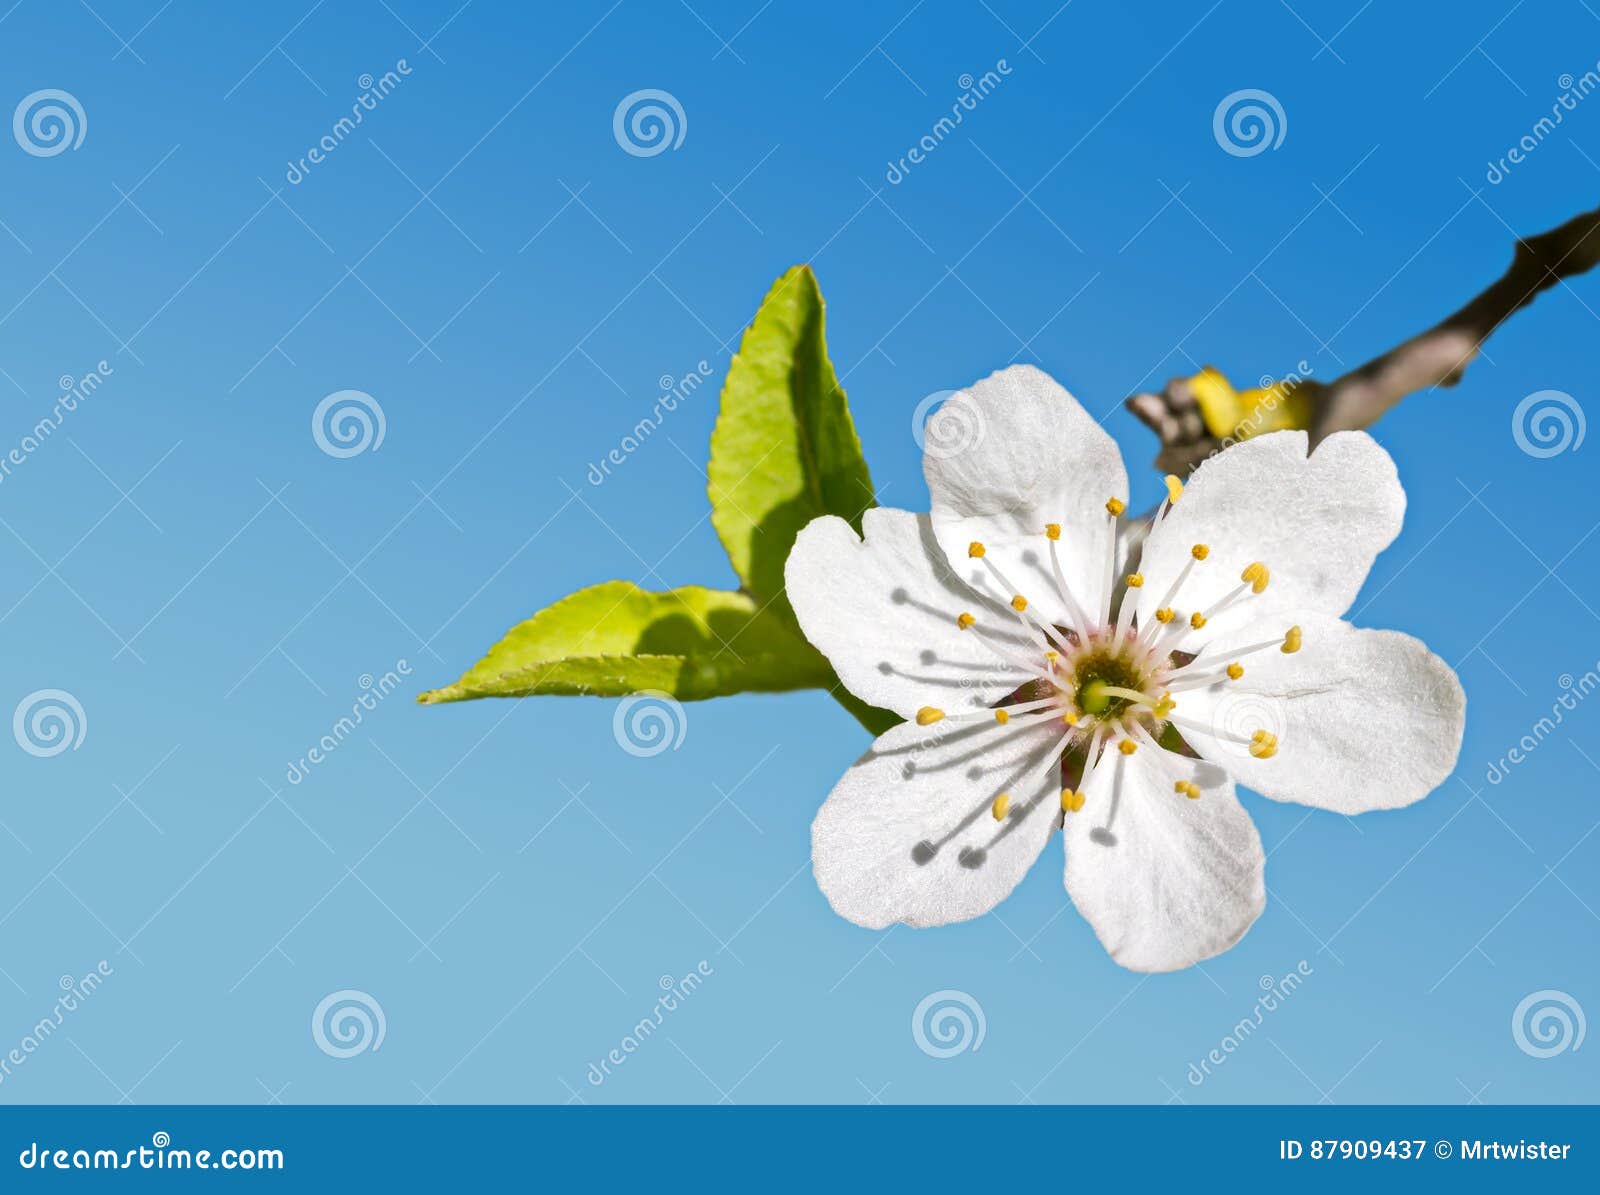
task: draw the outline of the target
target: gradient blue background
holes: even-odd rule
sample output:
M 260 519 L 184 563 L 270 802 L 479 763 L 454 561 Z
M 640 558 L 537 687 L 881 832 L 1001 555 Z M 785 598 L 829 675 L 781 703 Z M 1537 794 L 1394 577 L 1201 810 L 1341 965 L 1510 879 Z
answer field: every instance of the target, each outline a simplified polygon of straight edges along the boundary
M 1153 438 L 1120 408 L 1124 395 L 1211 361 L 1242 381 L 1297 368 L 1328 378 L 1442 316 L 1500 272 L 1513 242 L 1592 205 L 1600 177 L 1600 100 L 1591 99 L 1498 187 L 1484 173 L 1600 55 L 1600 22 L 1586 4 L 1114 3 L 679 4 L 430 6 L 405 0 L 215 9 L 184 0 L 21 1 L 0 19 L 1 109 L 40 87 L 72 91 L 89 115 L 81 148 L 43 160 L 0 138 L 0 437 L 8 448 L 51 409 L 60 376 L 113 364 L 106 386 L 0 488 L 0 711 L 42 687 L 72 691 L 89 719 L 82 748 L 46 760 L 0 749 L 0 1049 L 50 1011 L 59 976 L 114 966 L 104 988 L 0 1087 L 3 1101 L 1018 1101 L 1594 1101 L 1600 1049 L 1533 1060 L 1512 1041 L 1510 1012 L 1528 992 L 1552 987 L 1599 1011 L 1600 703 L 1582 707 L 1501 785 L 1483 773 L 1600 655 L 1592 445 L 1541 461 L 1517 449 L 1509 415 L 1526 393 L 1560 388 L 1593 409 L 1599 276 L 1556 289 L 1497 335 L 1457 389 L 1414 396 L 1377 427 L 1411 495 L 1406 530 L 1373 571 L 1355 618 L 1420 634 L 1461 672 L 1470 707 L 1459 774 L 1421 805 L 1351 821 L 1246 797 L 1269 851 L 1267 912 L 1238 948 L 1201 968 L 1149 979 L 1117 969 L 1065 901 L 1056 846 L 997 915 L 941 931 L 872 934 L 833 917 L 809 875 L 809 819 L 865 736 L 825 695 L 751 697 L 691 706 L 681 749 L 642 760 L 617 749 L 610 702 L 554 699 L 422 709 L 397 695 L 301 785 L 284 771 L 350 707 L 360 679 L 410 662 L 417 689 L 453 679 L 515 620 L 601 579 L 730 585 L 701 476 L 716 398 L 708 386 L 601 487 L 584 475 L 657 401 L 659 379 L 710 361 L 717 377 L 769 281 L 793 262 L 813 262 L 829 303 L 829 340 L 884 502 L 918 509 L 927 501 L 909 417 L 918 400 L 1017 360 L 1038 362 L 1072 388 L 1123 444 L 1140 501 L 1157 493 Z M 349 387 L 375 395 L 388 417 L 382 450 L 338 461 L 314 445 L 309 416 L 323 395 Z M 314 1046 L 311 1010 L 340 987 L 370 991 L 388 1018 L 382 1049 L 340 1062 Z M 673 92 L 688 115 L 682 148 L 650 159 L 622 153 L 610 126 L 619 99 L 649 86 Z M 1250 159 L 1223 153 L 1210 127 L 1220 97 L 1247 86 L 1272 91 L 1288 115 L 1283 146 Z M 982 1049 L 938 1062 L 912 1042 L 912 1008 L 943 987 L 970 992 L 988 1018 Z M 1252 1010 L 1261 978 L 1304 961 L 1313 977 L 1201 1087 L 1185 1072 Z M 413 74 L 298 187 L 283 175 L 378 75 L 406 58 Z M 713 977 L 598 1089 L 585 1073 L 700 959 Z M 1013 73 L 898 187 L 883 174 L 999 58 Z

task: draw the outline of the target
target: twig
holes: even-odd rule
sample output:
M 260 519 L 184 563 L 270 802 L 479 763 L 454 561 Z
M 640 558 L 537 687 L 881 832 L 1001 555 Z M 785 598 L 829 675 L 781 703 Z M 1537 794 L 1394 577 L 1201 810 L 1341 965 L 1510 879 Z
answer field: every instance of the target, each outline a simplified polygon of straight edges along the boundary
M 1336 431 L 1368 427 L 1407 395 L 1426 388 L 1454 385 L 1490 335 L 1505 321 L 1543 291 L 1600 264 L 1600 211 L 1599 207 L 1540 235 L 1518 239 L 1511 265 L 1499 279 L 1443 321 L 1329 383 L 1302 381 L 1295 386 L 1296 399 L 1309 401 L 1312 442 Z M 1187 377 L 1170 380 L 1160 393 L 1139 393 L 1127 399 L 1127 407 L 1156 433 L 1162 444 L 1155 466 L 1165 472 L 1185 473 L 1227 444 L 1207 429 Z

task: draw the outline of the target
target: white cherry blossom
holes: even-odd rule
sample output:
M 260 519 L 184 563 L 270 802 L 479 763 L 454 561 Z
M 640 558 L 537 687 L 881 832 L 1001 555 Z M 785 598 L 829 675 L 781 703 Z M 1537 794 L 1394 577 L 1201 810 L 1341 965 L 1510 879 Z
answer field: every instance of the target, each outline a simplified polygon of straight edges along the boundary
M 813 824 L 813 865 L 820 887 L 839 914 L 866 927 L 939 925 L 982 915 L 1009 894 L 1058 828 L 1064 829 L 1066 891 L 1117 963 L 1142 972 L 1180 969 L 1230 948 L 1264 909 L 1264 857 L 1258 833 L 1234 792 L 1235 780 L 1266 797 L 1351 814 L 1406 805 L 1428 794 L 1455 767 L 1466 703 L 1453 671 L 1412 636 L 1343 622 L 1375 556 L 1397 536 L 1406 502 L 1390 457 L 1365 433 L 1336 433 L 1309 454 L 1305 432 L 1279 432 L 1239 443 L 1199 467 L 1186 489 L 1169 477 L 1169 497 L 1148 525 L 1126 521 L 1127 477 L 1115 443 L 1071 395 L 1038 369 L 1017 365 L 953 395 L 933 418 L 959 419 L 973 442 L 961 452 L 925 455 L 932 513 L 868 510 L 860 538 L 842 518 L 820 517 L 801 531 L 787 564 L 787 591 L 803 630 L 857 697 L 908 719 L 880 737 L 834 788 Z

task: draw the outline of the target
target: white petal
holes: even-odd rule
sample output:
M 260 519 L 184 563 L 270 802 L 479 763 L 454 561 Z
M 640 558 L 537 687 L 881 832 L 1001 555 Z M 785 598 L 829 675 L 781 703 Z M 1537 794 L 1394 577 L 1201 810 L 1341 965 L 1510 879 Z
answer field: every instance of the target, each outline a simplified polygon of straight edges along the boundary
M 786 591 L 806 638 L 827 657 L 848 689 L 862 700 L 909 718 L 928 704 L 952 711 L 994 703 L 1028 679 L 1022 670 L 998 658 L 975 633 L 957 627 L 958 615 L 969 610 L 982 618 L 980 633 L 1000 642 L 1013 656 L 1044 659 L 1029 647 L 1011 610 L 998 611 L 965 588 L 951 573 L 934 542 L 928 516 L 877 507 L 863 516 L 864 538 L 858 538 L 846 521 L 830 515 L 814 520 L 801 530 L 786 564 Z
M 1109 498 L 1127 501 L 1127 478 L 1117 446 L 1097 421 L 1058 383 L 1033 366 L 1018 365 L 1002 370 L 949 398 L 930 421 L 924 460 L 937 539 L 959 576 L 985 591 L 1009 601 L 980 561 L 968 558 L 969 543 L 981 541 L 998 569 L 1050 622 L 1069 623 L 1067 610 L 1057 598 L 1044 531 L 1050 522 L 1061 525 L 1060 553 L 1063 573 L 1080 606 L 1092 616 L 1101 601 L 1111 532 L 1105 505 Z M 940 420 L 960 421 L 965 435 L 940 435 Z
M 1452 669 L 1417 639 L 1397 631 L 1358 629 L 1339 619 L 1304 611 L 1292 615 L 1302 630 L 1302 649 L 1290 655 L 1271 649 L 1242 659 L 1241 680 L 1178 696 L 1177 716 L 1186 719 L 1180 728 L 1195 751 L 1226 768 L 1236 780 L 1268 797 L 1349 814 L 1411 805 L 1437 787 L 1454 769 L 1464 732 L 1465 696 Z M 1248 737 L 1257 727 L 1278 735 L 1278 753 L 1264 761 L 1251 756 L 1246 745 L 1217 737 L 1217 733 Z M 1283 628 L 1275 626 L 1264 635 L 1259 627 L 1242 630 L 1208 651 L 1203 659 L 1228 660 L 1226 646 L 1270 639 Z
M 1234 795 L 1232 781 L 1217 767 L 1171 753 L 1146 742 L 1132 757 L 1113 751 L 1089 776 L 1083 809 L 1065 817 L 1066 889 L 1116 963 L 1136 971 L 1169 971 L 1183 968 L 1227 950 L 1243 936 L 1265 907 L 1264 854 L 1255 826 Z M 1200 785 L 1202 796 L 1192 800 L 1174 790 L 1180 779 Z
M 1306 432 L 1288 431 L 1264 435 L 1232 446 L 1203 464 L 1166 517 L 1149 534 L 1139 567 L 1145 578 L 1138 614 L 1147 626 L 1197 543 L 1208 545 L 1209 557 L 1195 564 L 1172 606 L 1184 616 L 1209 610 L 1240 585 L 1242 569 L 1256 561 L 1267 564 L 1272 576 L 1265 593 L 1248 595 L 1213 620 L 1207 632 L 1187 636 L 1186 651 L 1213 635 L 1285 609 L 1310 609 L 1340 616 L 1350 607 L 1376 557 L 1399 533 L 1406 501 L 1391 457 L 1365 432 L 1340 432 L 1324 440 L 1308 458 Z
M 1042 767 L 1061 741 L 1062 726 L 1053 718 L 1042 724 L 1000 726 L 991 721 L 952 727 L 948 722 L 925 728 L 908 722 L 886 732 L 838 783 L 813 824 L 813 864 L 819 886 L 839 915 L 872 929 L 900 922 L 919 927 L 967 920 L 989 911 L 1013 890 L 1038 855 L 1059 817 L 1059 766 Z M 1010 811 L 1002 822 L 991 816 L 995 796 L 1010 792 Z

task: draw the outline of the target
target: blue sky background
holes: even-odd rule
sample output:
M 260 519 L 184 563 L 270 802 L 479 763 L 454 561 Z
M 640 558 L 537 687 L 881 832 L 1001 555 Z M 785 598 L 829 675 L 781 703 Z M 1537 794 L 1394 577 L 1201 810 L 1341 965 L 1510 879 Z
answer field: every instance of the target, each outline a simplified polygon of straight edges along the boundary
M 865 736 L 822 694 L 749 697 L 691 706 L 679 750 L 635 759 L 613 741 L 613 702 L 551 699 L 419 709 L 409 692 L 453 679 L 511 624 L 590 582 L 730 585 L 701 476 L 716 405 L 708 386 L 601 487 L 584 475 L 657 401 L 659 379 L 710 362 L 717 380 L 761 294 L 787 265 L 812 262 L 829 303 L 829 342 L 885 503 L 926 505 L 910 414 L 919 400 L 1016 360 L 1038 362 L 1073 390 L 1124 445 L 1139 501 L 1157 494 L 1153 437 L 1120 408 L 1125 395 L 1211 361 L 1242 382 L 1298 368 L 1331 378 L 1446 314 L 1502 271 L 1514 242 L 1592 206 L 1600 186 L 1600 99 L 1589 98 L 1496 186 L 1484 175 L 1600 56 L 1600 20 L 1587 4 L 1400 6 L 1346 2 L 771 4 L 427 5 L 400 0 L 210 8 L 185 0 L 20 1 L 0 18 L 3 111 L 40 88 L 70 91 L 87 116 L 80 147 L 44 158 L 0 137 L 0 439 L 9 450 L 54 406 L 60 378 L 111 364 L 105 386 L 0 485 L 0 714 L 45 688 L 74 694 L 88 724 L 80 747 L 48 758 L 0 750 L 0 1055 L 52 1010 L 60 978 L 109 964 L 106 984 L 0 1083 L 8 1101 L 1018 1101 L 1594 1101 L 1600 1049 L 1530 1058 L 1510 1031 L 1518 1001 L 1546 988 L 1600 1011 L 1600 702 L 1581 706 L 1499 785 L 1484 773 L 1600 656 L 1592 444 L 1539 460 L 1518 449 L 1510 415 L 1525 394 L 1555 388 L 1592 410 L 1600 274 L 1557 288 L 1499 332 L 1456 389 L 1413 396 L 1377 427 L 1411 495 L 1406 529 L 1368 581 L 1355 620 L 1417 633 L 1460 670 L 1470 705 L 1459 774 L 1419 806 L 1353 821 L 1245 797 L 1269 851 L 1267 913 L 1236 949 L 1199 969 L 1150 979 L 1119 970 L 1065 901 L 1056 846 L 997 915 L 941 931 L 869 933 L 834 917 L 809 876 L 809 820 Z M 909 1026 L 918 1001 L 941 988 L 965 991 L 986 1013 L 982 1048 L 939 1061 L 918 1050 Z M 644 87 L 674 94 L 687 117 L 682 146 L 651 158 L 623 153 L 610 127 L 619 100 Z M 1282 145 L 1250 158 L 1225 153 L 1211 132 L 1217 102 L 1243 87 L 1269 90 L 1286 114 Z M 382 1048 L 336 1060 L 313 1041 L 312 1010 L 337 989 L 369 992 L 386 1016 Z M 344 388 L 376 397 L 387 421 L 381 449 L 336 460 L 310 434 L 317 402 Z M 406 661 L 413 678 L 302 784 L 284 774 L 377 677 Z M 657 1001 L 659 981 L 704 962 L 712 975 L 602 1086 L 584 1076 Z M 1185 1076 L 1254 1006 L 1260 985 L 1305 961 L 1312 976 L 1199 1086 Z M 890 186 L 884 172 L 1002 58 L 1012 73 L 926 161 Z M 287 171 L 399 59 L 411 73 L 325 161 L 292 186 Z

